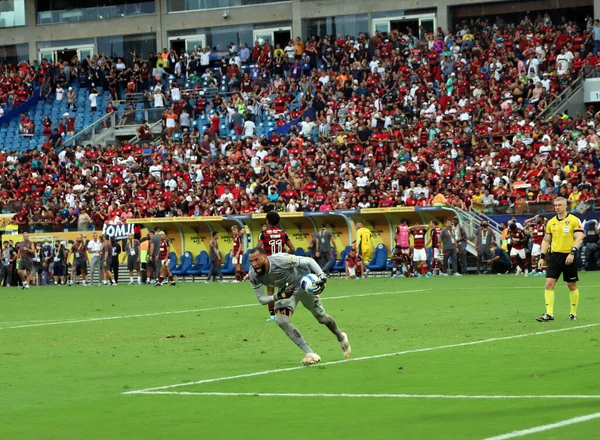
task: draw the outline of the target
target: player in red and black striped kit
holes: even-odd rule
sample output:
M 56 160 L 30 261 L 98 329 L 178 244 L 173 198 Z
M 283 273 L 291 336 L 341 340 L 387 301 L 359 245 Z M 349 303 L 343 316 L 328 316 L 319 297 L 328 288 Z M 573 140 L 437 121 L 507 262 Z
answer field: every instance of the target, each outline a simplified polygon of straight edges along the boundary
M 243 266 L 244 247 L 243 243 L 246 231 L 244 226 L 241 231 L 237 225 L 231 227 L 231 231 L 233 242 L 233 248 L 231 252 L 232 263 L 235 269 L 236 273 L 236 279 L 232 282 L 236 283 L 243 280 L 245 274 Z
M 545 274 L 545 267 L 541 268 L 539 272 L 534 271 L 538 266 L 538 262 L 541 255 L 541 246 L 545 236 L 546 220 L 544 216 L 538 215 L 525 221 L 524 225 L 530 228 L 529 231 L 531 235 L 533 242 L 531 253 L 531 259 L 532 275 L 537 276 Z
M 431 245 L 432 250 L 432 254 L 431 269 L 433 274 L 438 275 L 442 272 L 443 267 L 442 262 L 440 249 L 442 228 L 439 227 L 439 220 L 433 220 L 430 224 L 431 229 L 430 232 L 430 236 L 426 246 L 428 247 Z
M 295 248 L 288 235 L 280 226 L 280 217 L 278 213 L 274 211 L 269 211 L 266 216 L 267 223 L 258 237 L 258 246 L 264 248 L 268 256 L 279 253 L 284 252 L 286 245 L 290 254 L 295 253 Z M 274 302 L 268 305 L 269 309 L 270 317 L 267 321 L 275 321 Z M 267 286 L 267 295 L 274 295 L 274 286 Z

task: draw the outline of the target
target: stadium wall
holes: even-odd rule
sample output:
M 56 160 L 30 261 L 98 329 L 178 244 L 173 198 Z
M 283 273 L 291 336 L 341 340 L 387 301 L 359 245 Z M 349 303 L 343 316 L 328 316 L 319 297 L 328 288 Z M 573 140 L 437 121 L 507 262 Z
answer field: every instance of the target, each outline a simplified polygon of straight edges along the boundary
M 121 37 L 152 34 L 156 40 L 156 51 L 169 46 L 169 34 L 183 30 L 187 34 L 196 34 L 197 30 L 252 25 L 255 30 L 280 26 L 291 27 L 291 37 L 300 36 L 306 39 L 310 35 L 303 35 L 303 23 L 315 19 L 344 18 L 351 19 L 362 16 L 368 24 L 364 30 L 373 33 L 376 21 L 393 17 L 395 21 L 425 13 L 435 15 L 435 25 L 446 29 L 454 23 L 482 15 L 489 16 L 557 9 L 600 8 L 600 0 L 530 0 L 526 1 L 478 0 L 447 0 L 443 1 L 427 0 L 380 0 L 376 2 L 367 2 L 356 0 L 348 0 L 344 2 L 326 2 L 318 0 L 297 0 L 200 10 L 169 12 L 167 0 L 155 0 L 154 13 L 110 19 L 37 25 L 38 13 L 35 0 L 25 0 L 25 26 L 0 28 L 2 45 L 29 44 L 29 59 L 39 59 L 38 51 L 45 43 L 54 43 L 60 47 L 68 48 L 69 43 L 82 39 L 96 40 L 103 37 Z M 232 31 L 232 41 L 236 42 L 236 34 Z M 98 41 L 93 44 L 98 51 Z M 70 8 L 67 12 L 80 10 Z M 245 41 L 251 45 L 253 41 Z

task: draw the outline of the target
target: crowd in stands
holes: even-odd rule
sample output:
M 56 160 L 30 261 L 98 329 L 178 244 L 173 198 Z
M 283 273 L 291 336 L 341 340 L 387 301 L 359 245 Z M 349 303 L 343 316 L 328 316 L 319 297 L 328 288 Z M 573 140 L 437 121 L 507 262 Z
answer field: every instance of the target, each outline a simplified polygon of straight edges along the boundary
M 517 213 L 541 210 L 558 195 L 568 198 L 572 209 L 587 209 L 600 199 L 600 114 L 593 106 L 584 114 L 547 117 L 541 113 L 580 75 L 593 76 L 600 71 L 600 57 L 596 56 L 600 35 L 600 22 L 588 19 L 584 22 L 552 21 L 547 13 L 515 23 L 479 19 L 459 24 L 454 32 L 437 29 L 432 33 L 407 31 L 353 36 L 312 36 L 306 41 L 296 39 L 283 48 L 269 44 L 230 46 L 230 56 L 211 64 L 209 48 L 190 53 L 163 52 L 143 60 L 97 56 L 56 66 L 40 63 L 42 95 L 50 99 L 58 85 L 108 89 L 115 100 L 125 98 L 128 93 L 142 93 L 145 107 L 166 107 L 161 133 L 154 133 L 146 122 L 140 126 L 137 144 L 64 148 L 52 144 L 20 155 L 0 152 L 0 184 L 4 209 L 17 211 L 14 221 L 24 230 L 91 229 L 109 218 L 227 215 L 270 211 L 320 211 L 373 207 L 448 205 L 460 208 Z M 209 98 L 198 93 L 209 85 L 219 90 Z

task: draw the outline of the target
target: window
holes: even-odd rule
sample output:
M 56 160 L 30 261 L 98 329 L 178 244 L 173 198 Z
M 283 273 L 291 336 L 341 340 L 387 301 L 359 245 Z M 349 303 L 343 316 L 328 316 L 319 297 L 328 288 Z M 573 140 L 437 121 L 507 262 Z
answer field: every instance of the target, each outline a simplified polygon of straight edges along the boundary
M 29 46 L 26 42 L 25 44 L 12 45 L 4 46 L 0 46 L 0 63 L 5 64 L 9 64 L 16 65 L 20 62 L 29 60 Z
M 285 0 L 168 0 L 168 12 L 171 13 L 176 12 L 191 11 L 213 9 L 233 7 L 248 6 L 280 2 Z
M 25 17 L 25 0 L 0 0 L 0 28 L 5 28 L 22 26 L 26 26 Z
M 303 34 L 305 37 L 332 35 L 335 37 L 339 34 L 344 37 L 348 35 L 356 37 L 361 33 L 369 33 L 369 22 L 367 14 L 352 15 L 317 18 L 303 20 Z
M 110 2 L 105 0 L 93 0 L 85 2 L 85 7 L 81 7 L 82 3 L 77 0 L 37 0 L 37 24 L 41 25 L 111 19 L 155 13 L 155 0 L 111 0 Z

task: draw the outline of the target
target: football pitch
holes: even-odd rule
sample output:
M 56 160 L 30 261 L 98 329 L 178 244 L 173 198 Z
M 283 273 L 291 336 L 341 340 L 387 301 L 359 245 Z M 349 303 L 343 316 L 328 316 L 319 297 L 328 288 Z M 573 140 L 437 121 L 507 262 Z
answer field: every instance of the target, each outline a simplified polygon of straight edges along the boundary
M 534 317 L 543 313 L 543 277 L 475 276 L 422 279 L 329 280 L 322 303 L 350 338 L 353 356 L 345 360 L 337 340 L 300 305 L 292 320 L 322 360 L 321 365 L 299 367 L 303 354 L 273 322 L 266 322 L 267 309 L 258 305 L 249 284 L 217 284 L 181 283 L 176 286 L 56 287 L 0 290 L 0 439 L 184 439 L 191 438 L 246 439 L 282 438 L 369 439 L 599 439 L 600 427 L 600 273 L 581 273 L 579 321 L 568 322 L 569 298 L 565 283 L 558 282 L 554 323 L 537 323 Z

